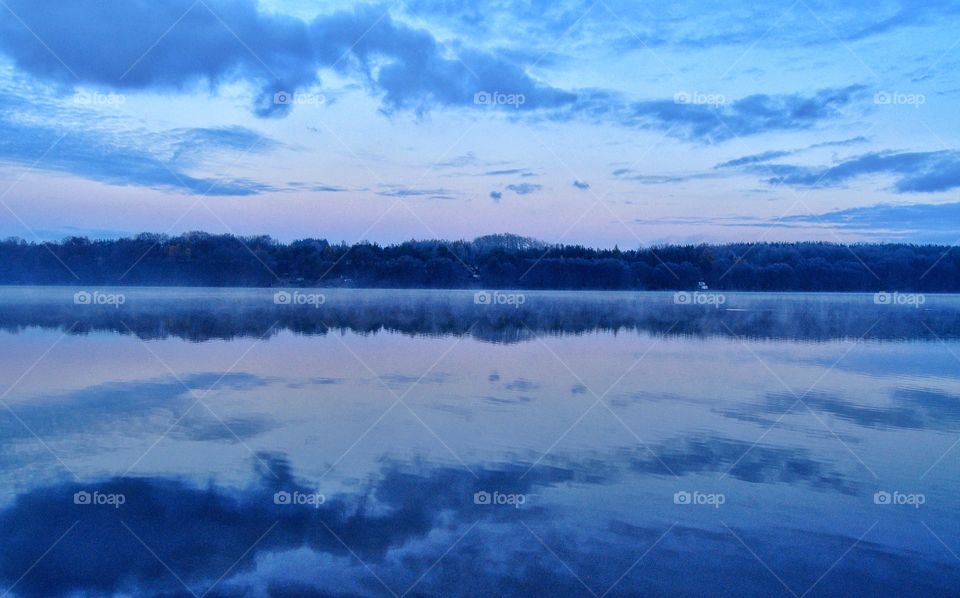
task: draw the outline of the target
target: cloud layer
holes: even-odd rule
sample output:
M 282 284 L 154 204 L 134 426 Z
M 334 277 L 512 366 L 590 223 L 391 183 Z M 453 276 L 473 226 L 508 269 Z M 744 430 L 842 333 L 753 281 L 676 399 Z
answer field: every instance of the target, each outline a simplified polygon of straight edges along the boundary
M 895 178 L 893 189 L 898 193 L 924 193 L 941 192 L 960 187 L 960 155 L 955 151 L 943 150 L 927 152 L 873 152 L 842 161 L 830 167 L 814 167 L 774 164 L 752 168 L 756 172 L 766 172 L 775 175 L 768 181 L 773 184 L 780 183 L 805 187 L 830 187 L 844 184 L 858 177 L 870 175 L 887 175 Z

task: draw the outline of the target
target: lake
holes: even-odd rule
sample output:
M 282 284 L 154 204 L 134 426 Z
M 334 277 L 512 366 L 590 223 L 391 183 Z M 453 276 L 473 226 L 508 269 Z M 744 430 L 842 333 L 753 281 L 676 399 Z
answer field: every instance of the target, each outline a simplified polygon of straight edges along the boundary
M 0 590 L 15 596 L 103 595 L 300 596 L 956 595 L 960 579 L 960 297 L 939 295 L 888 300 L 871 295 L 417 291 L 28 288 L 0 288 Z

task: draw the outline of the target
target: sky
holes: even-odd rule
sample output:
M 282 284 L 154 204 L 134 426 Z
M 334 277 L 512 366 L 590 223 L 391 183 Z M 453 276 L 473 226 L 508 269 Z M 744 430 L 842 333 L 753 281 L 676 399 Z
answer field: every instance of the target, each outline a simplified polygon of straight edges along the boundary
M 509 231 L 549 242 L 627 248 L 664 243 L 815 240 L 956 243 L 960 240 L 960 117 L 960 1 L 779 1 L 744 3 L 528 0 L 475 3 L 435 0 L 357 3 L 304 0 L 0 0 L 0 236 L 55 241 L 74 234 L 110 239 L 145 232 L 175 234 L 193 230 L 244 235 L 267 234 L 284 241 L 304 238 L 391 243 L 411 239 L 466 239 Z

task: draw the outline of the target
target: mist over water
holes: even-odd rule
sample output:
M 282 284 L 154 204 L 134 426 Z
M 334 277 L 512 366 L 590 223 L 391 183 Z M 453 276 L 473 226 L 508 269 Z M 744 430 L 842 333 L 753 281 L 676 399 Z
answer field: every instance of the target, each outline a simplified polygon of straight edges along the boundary
M 444 291 L 124 289 L 0 289 L 0 442 L 0 587 L 15 596 L 92 595 L 559 595 L 782 595 L 955 594 L 960 578 L 959 449 L 960 411 L 960 296 L 898 298 L 869 295 L 810 295 Z

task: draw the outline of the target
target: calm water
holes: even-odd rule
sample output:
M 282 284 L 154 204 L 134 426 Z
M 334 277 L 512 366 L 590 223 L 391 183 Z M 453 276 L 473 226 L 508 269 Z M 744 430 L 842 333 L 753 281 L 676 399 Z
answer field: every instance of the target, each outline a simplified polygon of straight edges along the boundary
M 876 305 L 872 295 L 725 295 L 722 305 L 677 305 L 671 293 L 526 293 L 477 303 L 473 292 L 304 291 L 278 304 L 272 291 L 101 289 L 75 304 L 74 289 L 7 289 L 0 298 L 0 591 L 15 596 L 98 595 L 226 596 L 495 595 L 957 595 L 960 573 L 960 297 L 927 296 L 922 305 Z

